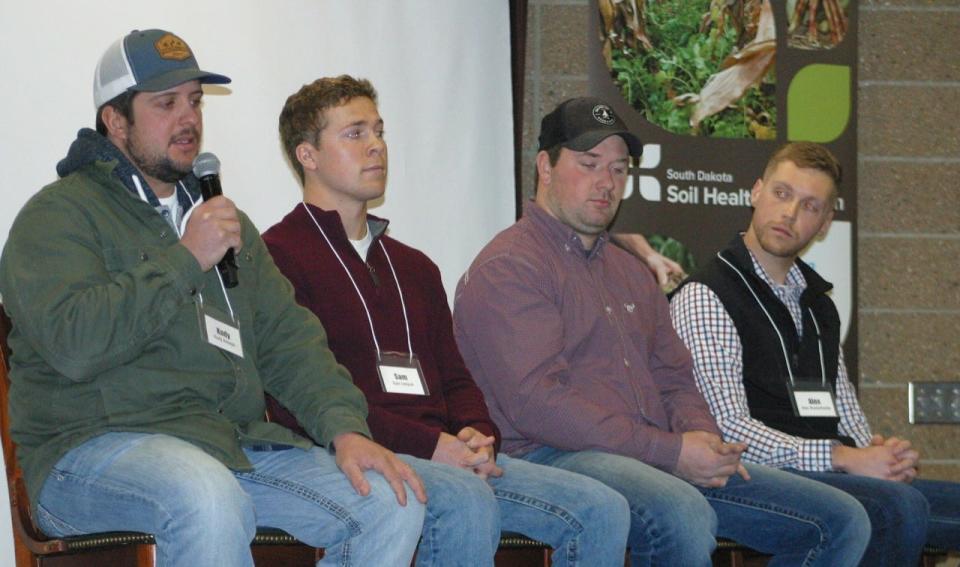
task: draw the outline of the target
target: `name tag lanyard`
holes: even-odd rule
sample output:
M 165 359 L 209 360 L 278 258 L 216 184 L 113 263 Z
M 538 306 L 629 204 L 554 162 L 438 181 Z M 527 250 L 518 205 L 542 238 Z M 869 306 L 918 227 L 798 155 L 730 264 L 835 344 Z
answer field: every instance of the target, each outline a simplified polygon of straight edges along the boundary
M 204 306 L 202 292 L 198 292 L 198 308 L 201 312 L 201 331 L 207 341 L 216 346 L 242 357 L 242 346 L 239 335 L 239 324 L 234 311 L 221 275 L 219 270 L 215 270 L 229 313 L 229 324 L 219 320 L 225 318 L 226 314 L 208 313 L 212 308 Z M 191 208 L 183 217 L 179 224 L 174 221 L 174 227 L 179 238 L 181 238 L 187 223 L 195 209 L 196 201 L 185 187 L 182 181 L 177 183 L 191 203 Z M 150 204 L 138 176 L 134 175 L 132 179 L 142 201 Z
M 352 274 L 306 203 L 301 203 L 344 270 L 354 288 L 367 316 L 373 342 L 377 356 L 377 368 L 383 390 L 387 393 L 426 396 L 430 393 L 422 372 L 419 361 L 413 352 L 408 318 L 403 293 L 391 259 L 382 240 L 378 242 L 386 258 L 398 290 L 404 319 L 408 348 L 408 353 L 382 352 L 377 339 L 370 311 L 362 294 Z
M 354 278 L 343 260 L 308 206 L 302 202 L 301 204 L 317 228 L 344 270 L 354 288 L 367 316 L 372 338 L 377 355 L 378 361 L 383 361 L 383 356 L 376 335 L 371 314 L 363 296 Z M 408 318 L 402 290 L 390 257 L 382 241 L 378 239 L 378 243 L 383 251 L 398 289 L 404 319 L 408 348 L 408 362 L 413 363 L 414 359 Z
M 817 335 L 817 340 L 821 373 L 821 382 L 819 386 L 814 383 L 797 383 L 794 376 L 783 336 L 774 320 L 742 272 L 718 252 L 717 257 L 737 274 L 765 315 L 776 333 L 781 345 L 782 352 L 788 373 L 790 400 L 797 415 L 801 417 L 837 417 L 832 389 L 827 384 L 824 358 L 820 328 L 816 318 L 811 308 L 807 308 L 813 322 Z

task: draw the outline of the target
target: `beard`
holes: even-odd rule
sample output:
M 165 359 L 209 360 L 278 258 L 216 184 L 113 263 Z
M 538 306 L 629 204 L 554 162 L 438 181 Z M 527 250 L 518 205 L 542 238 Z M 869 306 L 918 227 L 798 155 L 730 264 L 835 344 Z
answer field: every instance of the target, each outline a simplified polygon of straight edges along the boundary
M 127 153 L 136 167 L 145 175 L 166 183 L 175 183 L 184 177 L 192 171 L 192 163 L 179 164 L 165 154 L 152 154 L 139 146 L 138 139 L 134 136 L 129 138 L 126 144 Z M 192 128 L 186 131 L 178 133 L 177 136 L 189 133 L 195 137 L 199 147 L 200 135 L 196 129 Z

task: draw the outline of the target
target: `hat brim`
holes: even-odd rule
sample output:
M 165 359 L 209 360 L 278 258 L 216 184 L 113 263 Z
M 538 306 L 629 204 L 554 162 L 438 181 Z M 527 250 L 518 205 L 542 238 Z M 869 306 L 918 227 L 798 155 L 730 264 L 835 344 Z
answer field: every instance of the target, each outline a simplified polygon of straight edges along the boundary
M 582 134 L 562 144 L 563 146 L 576 151 L 586 151 L 591 149 L 607 138 L 614 135 L 618 135 L 624 140 L 628 147 L 629 156 L 638 157 L 642 154 L 643 145 L 639 138 L 626 130 L 593 130 Z
M 155 92 L 168 89 L 189 81 L 198 80 L 202 84 L 226 84 L 231 83 L 231 79 L 223 75 L 212 73 L 197 69 L 178 69 L 160 75 L 142 83 L 131 87 L 131 90 L 143 92 Z

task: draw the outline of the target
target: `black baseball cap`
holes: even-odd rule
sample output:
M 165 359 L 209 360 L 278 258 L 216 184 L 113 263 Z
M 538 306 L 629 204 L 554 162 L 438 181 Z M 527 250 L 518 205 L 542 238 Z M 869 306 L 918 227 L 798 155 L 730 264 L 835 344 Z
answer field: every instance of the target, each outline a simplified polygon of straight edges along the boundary
M 634 157 L 639 157 L 642 152 L 642 142 L 631 133 L 623 121 L 608 104 L 597 98 L 591 97 L 581 97 L 565 100 L 542 119 L 539 140 L 539 150 L 545 150 L 558 145 L 577 151 L 586 151 L 594 147 L 611 135 L 619 135 L 627 143 L 629 154 Z

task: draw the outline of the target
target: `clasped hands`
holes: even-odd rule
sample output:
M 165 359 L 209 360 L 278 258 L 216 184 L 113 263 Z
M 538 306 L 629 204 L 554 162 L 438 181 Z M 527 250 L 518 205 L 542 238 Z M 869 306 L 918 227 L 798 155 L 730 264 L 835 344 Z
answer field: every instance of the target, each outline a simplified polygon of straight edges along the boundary
M 683 432 L 681 450 L 676 470 L 676 475 L 698 486 L 717 488 L 725 486 L 730 476 L 737 472 L 745 481 L 750 479 L 749 473 L 740 461 L 740 457 L 747 447 L 745 443 L 726 443 L 717 434 L 700 430 Z
M 494 448 L 495 437 L 484 435 L 472 427 L 465 427 L 455 436 L 447 433 L 441 432 L 431 460 L 448 464 L 460 468 L 471 470 L 483 479 L 502 476 L 503 472 L 496 464 Z
M 913 449 L 910 441 L 893 436 L 888 438 L 878 435 L 874 435 L 869 446 L 858 448 L 839 445 L 833 448 L 833 466 L 834 470 L 882 479 L 901 482 L 910 482 L 918 475 L 917 466 L 919 462 L 919 454 L 917 450 Z

